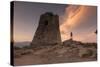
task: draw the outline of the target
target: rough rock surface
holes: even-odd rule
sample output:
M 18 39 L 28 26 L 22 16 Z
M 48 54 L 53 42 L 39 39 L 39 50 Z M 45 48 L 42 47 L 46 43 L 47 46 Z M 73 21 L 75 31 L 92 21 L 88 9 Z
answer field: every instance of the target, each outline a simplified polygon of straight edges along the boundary
M 26 49 L 22 48 L 18 50 L 15 50 L 14 65 L 23 65 L 38 64 L 45 64 L 58 63 L 62 63 L 77 62 L 92 61 L 96 61 L 97 59 L 97 47 L 96 49 L 97 44 L 95 43 L 90 43 L 88 44 L 84 43 L 80 43 L 77 41 L 73 41 L 73 42 L 69 40 L 65 42 L 67 43 L 62 45 L 59 44 L 52 46 L 41 47 L 36 49 L 35 48 L 33 49 Z M 69 45 L 66 44 L 71 44 Z
M 54 15 L 54 14 L 50 12 L 47 12 L 43 14 L 40 16 L 39 24 L 35 34 L 32 41 L 31 46 L 34 47 L 45 46 L 52 45 L 61 44 L 61 39 L 59 27 L 59 16 L 58 15 Z

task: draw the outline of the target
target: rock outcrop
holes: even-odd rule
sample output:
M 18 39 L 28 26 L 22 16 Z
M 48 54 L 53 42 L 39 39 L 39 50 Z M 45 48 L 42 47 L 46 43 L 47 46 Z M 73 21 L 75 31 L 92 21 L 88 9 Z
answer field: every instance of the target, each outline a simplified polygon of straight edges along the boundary
M 61 44 L 61 39 L 59 27 L 59 16 L 58 15 L 54 15 L 54 14 L 50 12 L 47 12 L 43 14 L 40 16 L 40 19 L 38 27 L 35 33 L 35 36 L 34 36 L 32 41 L 31 44 L 32 47 L 36 47 L 47 46 L 52 45 Z

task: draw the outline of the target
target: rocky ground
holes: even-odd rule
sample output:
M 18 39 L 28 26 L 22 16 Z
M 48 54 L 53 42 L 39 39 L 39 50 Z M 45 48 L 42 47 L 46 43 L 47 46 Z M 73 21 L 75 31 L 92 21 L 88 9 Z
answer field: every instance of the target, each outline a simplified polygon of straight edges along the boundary
M 16 66 L 22 65 L 26 65 L 41 64 L 46 64 L 61 63 L 67 63 L 76 62 L 91 61 L 96 61 L 97 59 L 97 44 L 95 43 L 83 43 L 75 41 L 68 40 L 64 42 L 62 43 L 64 44 L 60 45 L 59 44 L 52 46 L 48 46 L 36 48 L 32 49 L 28 47 L 24 48 L 18 48 L 14 49 L 14 65 L 18 65 Z

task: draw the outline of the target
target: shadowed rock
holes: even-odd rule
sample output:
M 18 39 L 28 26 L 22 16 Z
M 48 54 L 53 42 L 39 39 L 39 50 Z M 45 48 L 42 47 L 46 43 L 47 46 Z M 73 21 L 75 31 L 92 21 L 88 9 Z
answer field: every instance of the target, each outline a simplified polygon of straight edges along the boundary
M 35 36 L 34 36 L 32 41 L 31 44 L 32 47 L 38 47 L 52 45 L 61 44 L 61 39 L 59 27 L 59 16 L 58 15 L 54 15 L 54 14 L 50 12 L 47 12 L 45 13 L 40 16 L 39 24 L 37 29 L 35 33 Z

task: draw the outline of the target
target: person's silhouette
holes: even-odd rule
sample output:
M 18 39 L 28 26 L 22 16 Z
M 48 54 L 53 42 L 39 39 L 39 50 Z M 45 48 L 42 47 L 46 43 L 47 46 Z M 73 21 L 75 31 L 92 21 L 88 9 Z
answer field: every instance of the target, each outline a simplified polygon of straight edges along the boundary
M 70 34 L 71 39 L 72 41 L 73 35 L 72 31 Z
M 97 30 L 96 29 L 95 34 L 97 34 Z

